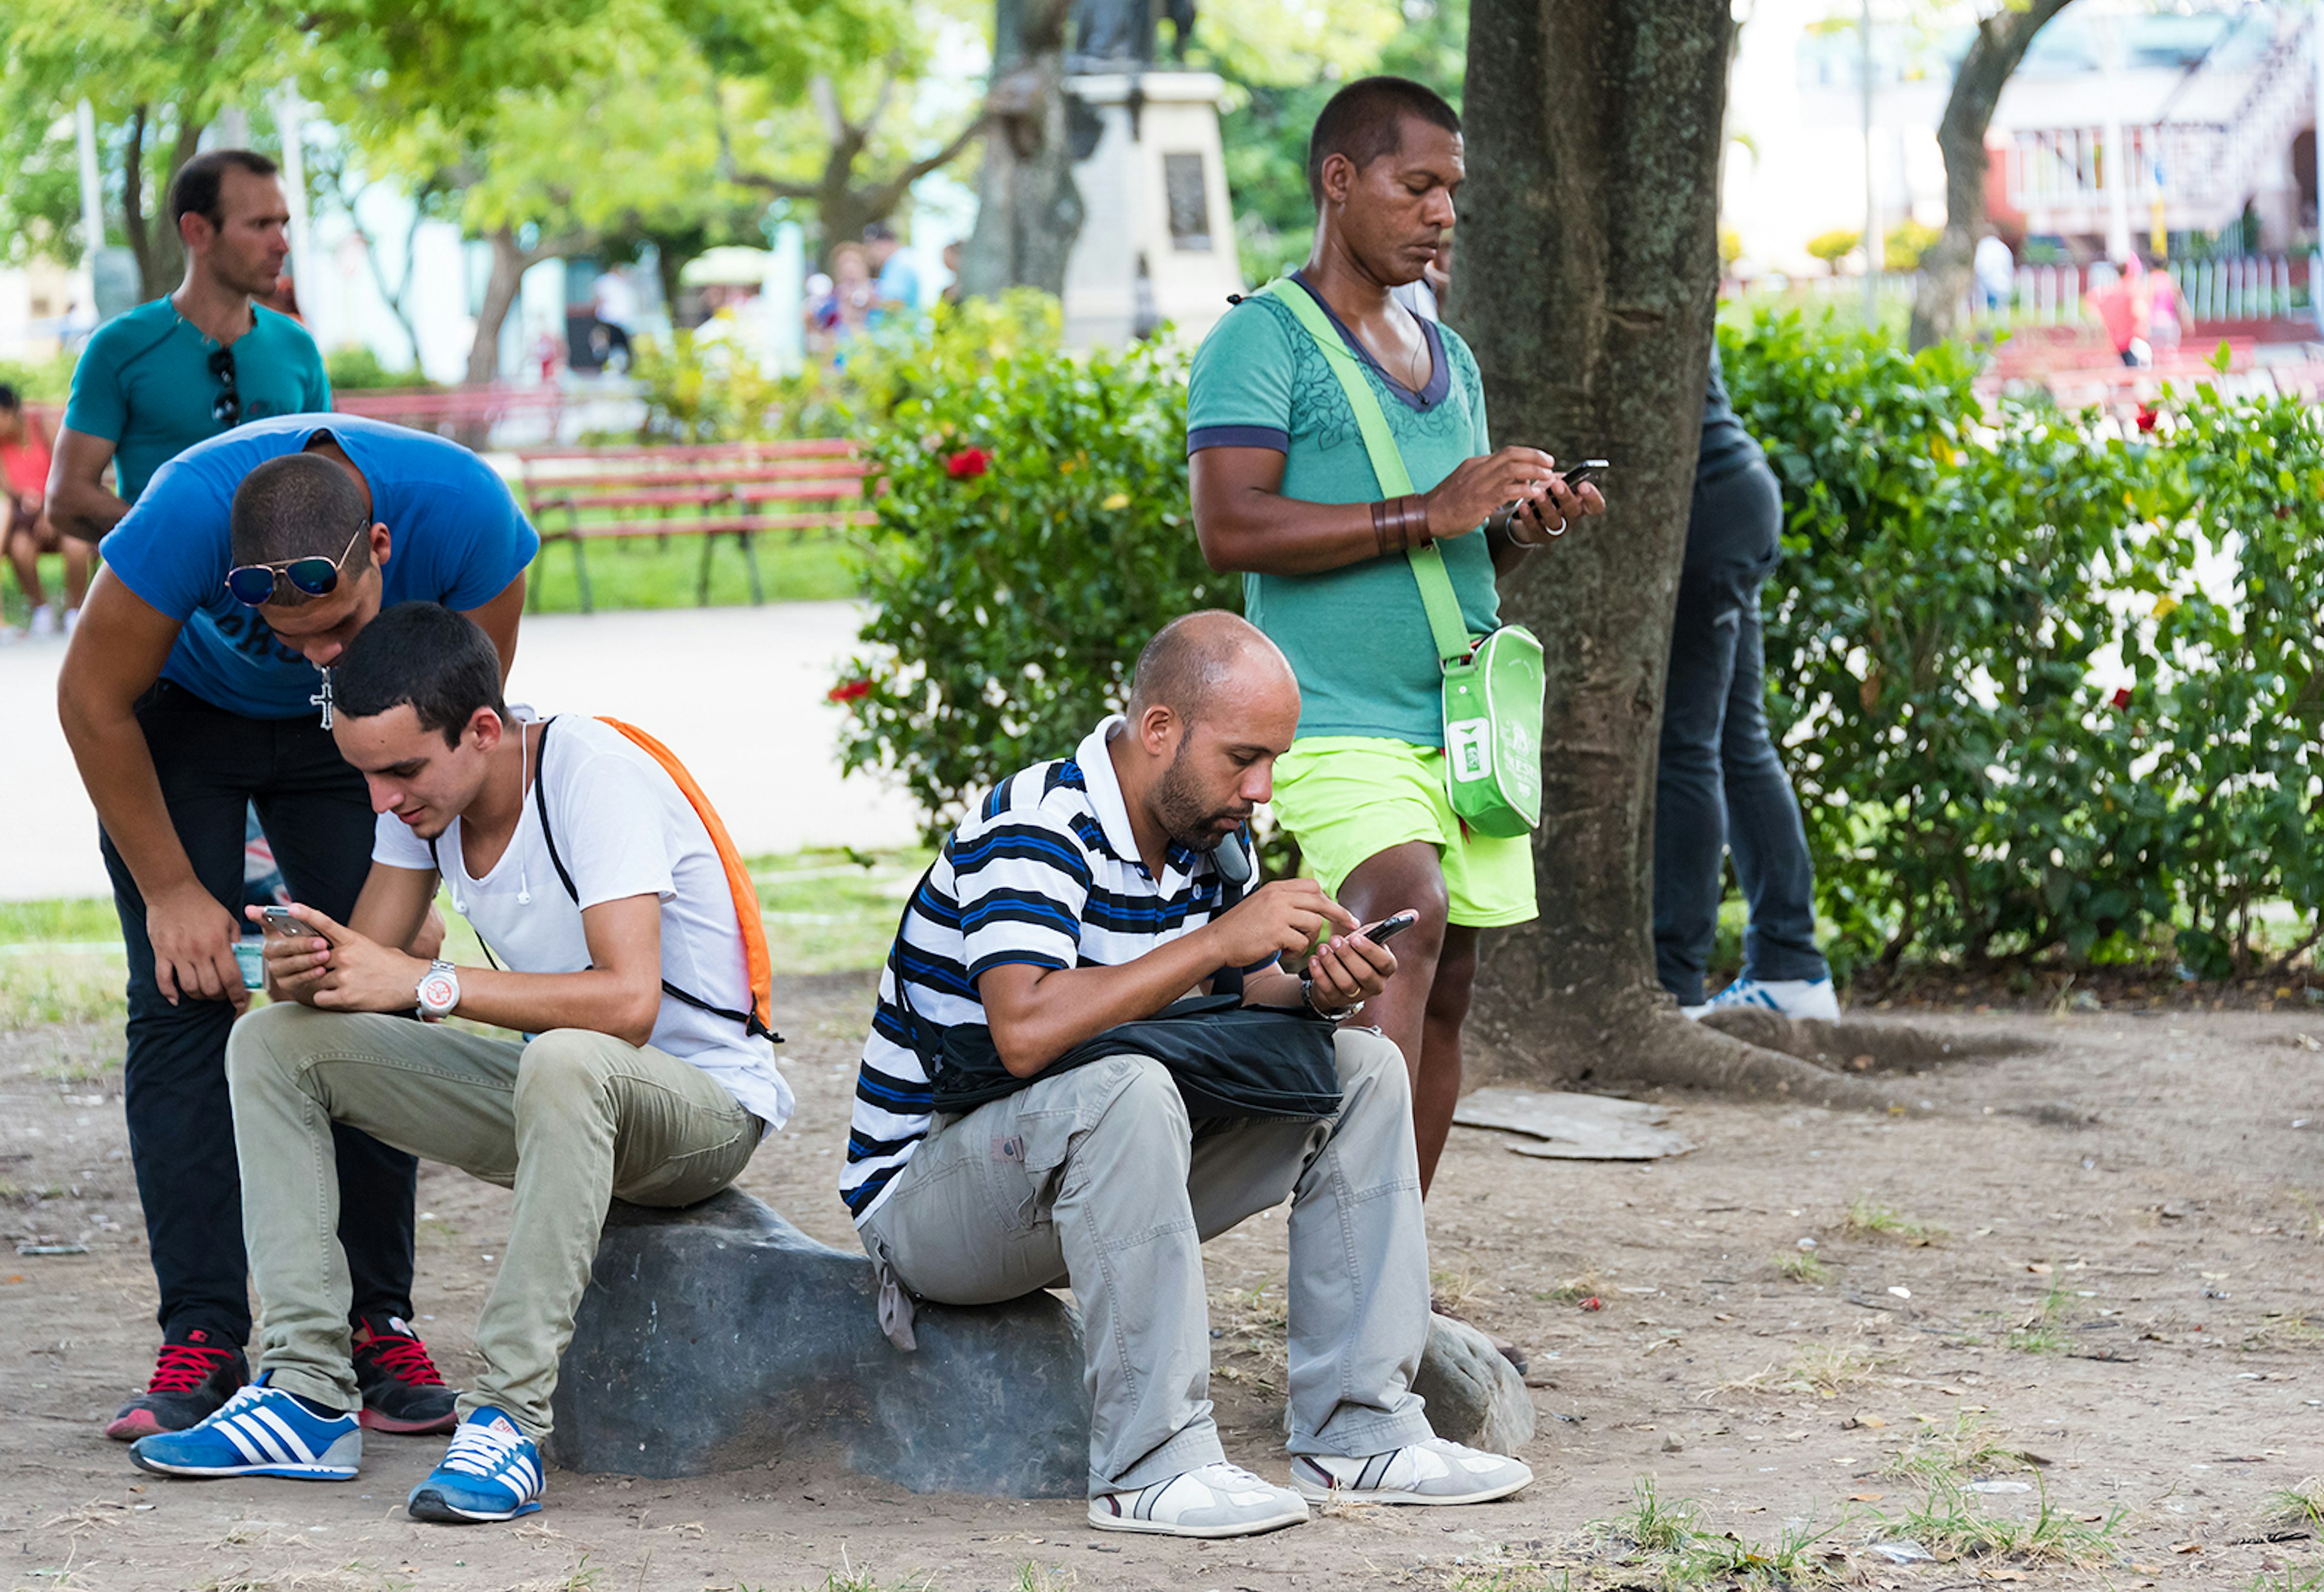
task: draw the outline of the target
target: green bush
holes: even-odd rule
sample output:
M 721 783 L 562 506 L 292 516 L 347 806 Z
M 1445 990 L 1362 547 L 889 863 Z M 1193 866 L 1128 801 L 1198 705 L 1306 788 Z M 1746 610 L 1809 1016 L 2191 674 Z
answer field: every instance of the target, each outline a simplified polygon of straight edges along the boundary
M 77 356 L 67 353 L 39 362 L 0 360 L 0 384 L 14 388 L 22 401 L 29 403 L 62 404 L 68 398 Z
M 853 390 L 845 376 L 829 367 L 813 365 L 793 376 L 769 376 L 761 371 L 755 360 L 722 340 L 679 329 L 666 347 L 658 339 L 641 338 L 635 343 L 631 375 L 641 385 L 647 415 L 642 430 L 643 440 L 687 444 L 846 435 L 851 425 Z
M 1084 355 L 1059 349 L 1055 301 L 1019 292 L 1000 302 L 940 311 L 931 340 L 864 362 L 855 370 L 867 457 L 884 483 L 869 561 L 868 592 L 879 608 L 862 634 L 872 650 L 853 662 L 832 695 L 852 712 L 843 748 L 848 768 L 881 767 L 899 778 L 922 806 L 932 841 L 955 823 L 975 795 L 1017 767 L 1066 753 L 1104 713 L 1120 707 L 1138 650 L 1161 623 L 1195 607 L 1240 606 L 1240 580 L 1211 572 L 1199 553 L 1187 502 L 1183 350 L 1148 345 Z
M 325 356 L 326 371 L 334 392 L 429 386 L 426 377 L 416 368 L 390 369 L 369 347 L 357 346 L 337 348 Z
M 2312 414 L 2292 401 L 2221 400 L 2209 385 L 2167 404 L 2153 432 L 2116 437 L 2098 419 L 2007 401 L 1987 409 L 1971 391 L 1974 356 L 1951 345 L 1909 356 L 1883 340 L 1766 312 L 1747 329 L 1721 329 L 1722 352 L 1739 416 L 1766 446 L 1784 491 L 1787 559 L 1766 592 L 1770 716 L 1800 793 L 1818 868 L 1821 911 L 1839 926 L 1836 961 L 2043 954 L 2070 961 L 2149 959 L 2171 941 L 2192 972 L 2217 977 L 2256 966 L 2260 903 L 2287 900 L 2312 929 L 2324 895 L 2316 729 L 2318 622 L 2324 594 L 2324 439 Z M 2205 593 L 2198 569 L 2234 570 L 2234 600 Z

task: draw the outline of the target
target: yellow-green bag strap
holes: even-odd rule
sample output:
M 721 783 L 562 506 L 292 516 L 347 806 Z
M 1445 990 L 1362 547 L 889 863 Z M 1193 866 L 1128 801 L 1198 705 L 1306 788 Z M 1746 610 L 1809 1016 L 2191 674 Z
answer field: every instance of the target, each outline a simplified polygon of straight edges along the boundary
M 1376 394 L 1359 360 L 1348 350 L 1313 293 L 1285 276 L 1259 290 L 1289 308 L 1323 352 L 1349 402 L 1383 496 L 1395 499 L 1412 493 L 1412 483 Z M 1441 662 L 1454 662 L 1467 656 L 1473 647 L 1440 549 L 1434 543 L 1406 551 Z

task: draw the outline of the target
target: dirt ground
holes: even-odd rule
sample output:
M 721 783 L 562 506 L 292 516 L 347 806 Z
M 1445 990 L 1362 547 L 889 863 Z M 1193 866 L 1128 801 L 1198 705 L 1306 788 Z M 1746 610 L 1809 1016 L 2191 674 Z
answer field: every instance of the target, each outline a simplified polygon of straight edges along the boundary
M 1462 1510 L 1342 1510 L 1273 1536 L 1207 1547 L 1094 1533 L 1076 1504 L 920 1495 L 798 1463 L 675 1483 L 554 1474 L 545 1511 L 521 1525 L 451 1530 L 407 1520 L 401 1498 L 440 1453 L 440 1440 L 370 1437 L 364 1476 L 349 1485 L 168 1482 L 137 1473 L 99 1425 L 150 1365 L 153 1300 L 118 1097 L 118 1032 L 43 1029 L 0 1036 L 0 1585 L 43 1588 L 374 1588 L 1152 1587 L 1194 1592 L 1380 1585 L 1499 1592 L 1649 1584 L 1666 1567 L 1583 1528 L 1626 1514 L 1641 1477 L 1702 1506 L 1695 1529 L 1735 1555 L 1828 1531 L 1802 1563 L 1844 1584 L 1933 1591 L 2006 1581 L 2037 1587 L 2319 1587 L 2324 1549 L 2270 1501 L 2324 1470 L 2323 1015 L 2169 1012 L 1915 1018 L 1957 1034 L 2034 1033 L 2047 1049 L 2005 1060 L 1949 1062 L 1916 1079 L 1929 1111 L 1889 1117 L 1680 1098 L 1671 1123 L 1699 1147 L 1645 1166 L 1552 1162 L 1511 1154 L 1502 1135 L 1457 1129 L 1429 1207 L 1437 1286 L 1474 1320 L 1531 1350 L 1537 1484 L 1512 1502 Z M 853 1244 L 834 1189 L 866 986 L 835 977 L 778 991 L 798 1116 L 761 1151 L 742 1182 L 822 1239 Z M 1233 1458 L 1279 1476 L 1283 1224 L 1257 1219 L 1209 1249 L 1221 1420 Z M 451 1171 L 422 1170 L 420 1323 L 450 1378 L 474 1369 L 470 1328 L 505 1231 L 506 1196 Z M 2066 1566 L 2013 1552 L 1949 1558 L 1981 1520 L 2023 1533 L 2046 1506 Z M 1897 1565 L 1880 1553 L 1934 1492 L 1954 1518 L 1932 1560 Z M 20 1254 L 39 1243 L 87 1245 L 85 1255 Z

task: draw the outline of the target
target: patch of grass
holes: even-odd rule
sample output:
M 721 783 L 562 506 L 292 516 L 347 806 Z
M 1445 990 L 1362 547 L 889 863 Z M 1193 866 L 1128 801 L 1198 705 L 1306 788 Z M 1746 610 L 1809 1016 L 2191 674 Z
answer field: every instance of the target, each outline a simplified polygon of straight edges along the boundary
M 827 1574 L 825 1582 L 811 1592 L 927 1592 L 934 1584 L 933 1572 L 923 1572 L 918 1580 L 907 1579 L 890 1583 L 879 1580 L 869 1569 L 857 1569 L 849 1562 L 843 1548 L 843 1569 Z M 1028 1564 L 1022 1568 L 1016 1586 L 1019 1592 L 1050 1592 L 1050 1588 L 1062 1588 L 1071 1583 L 1064 1580 L 1028 1581 L 1028 1576 L 1050 1574 Z
M 2060 1354 L 2067 1346 L 2061 1326 L 2072 1296 L 2054 1283 L 2035 1310 L 2024 1319 L 2006 1335 L 2006 1347 L 2027 1354 Z
M 1950 1236 L 1949 1228 L 1907 1217 L 1887 1205 L 1875 1201 L 1868 1196 L 1859 1196 L 1848 1206 L 1844 1225 L 1847 1232 L 1854 1236 L 1897 1239 L 1916 1247 L 1937 1245 Z
M 1730 1532 L 1715 1537 L 1699 1535 L 1664 1576 L 1665 1587 L 1676 1587 L 1718 1582 L 1740 1587 L 1801 1588 L 1836 1582 L 1847 1566 L 1844 1556 L 1825 1542 L 1849 1523 L 1845 1516 L 1820 1531 L 1786 1527 L 1774 1545 L 1748 1541 Z
M 595 607 L 599 611 L 696 607 L 703 538 L 679 534 L 667 540 L 647 537 L 592 540 L 586 556 Z M 847 599 L 862 595 L 861 555 L 851 541 L 821 532 L 762 532 L 757 539 L 756 556 L 768 602 Z M 578 613 L 579 588 L 571 543 L 546 546 L 529 570 L 529 603 L 538 597 L 540 612 Z M 735 537 L 723 534 L 713 539 L 709 594 L 711 606 L 742 606 L 751 601 L 747 567 Z M 548 530 L 562 529 L 562 516 L 553 516 Z
M 1483 1274 L 1464 1268 L 1458 1270 L 1434 1269 L 1431 1273 L 1432 1306 L 1440 1302 L 1455 1312 L 1464 1310 L 1489 1284 L 1489 1279 Z
M 1601 1296 L 1606 1288 L 1600 1273 L 1593 1265 L 1576 1274 L 1561 1280 L 1554 1289 L 1534 1292 L 1536 1300 L 1564 1304 L 1576 1304 L 1587 1298 Z
M 0 943 L 55 942 L 118 944 L 122 936 L 114 902 L 104 897 L 48 898 L 50 899 L 0 903 Z
M 2286 1567 L 2275 1572 L 2255 1574 L 2246 1585 L 2248 1592 L 2324 1592 L 2324 1565 L 2296 1567 Z
M 1964 1559 L 2001 1556 L 2026 1563 L 2090 1569 L 2111 1563 L 2118 1554 L 2116 1539 L 2126 1514 L 2117 1507 L 2101 1523 L 2091 1525 L 2052 1506 L 2044 1482 L 2037 1471 L 2037 1513 L 2031 1522 L 1986 1514 L 1959 1484 L 1947 1478 L 1933 1485 L 1920 1506 L 1898 1518 L 1881 1517 L 1893 1535 L 1915 1540 L 1940 1556 Z
M 773 967 L 779 974 L 808 974 L 862 970 L 881 967 L 890 947 L 905 897 L 928 863 L 929 854 L 918 851 L 869 853 L 840 848 L 754 859 L 749 864 L 758 893 Z
M 1490 1571 L 1464 1570 L 1448 1584 L 1448 1592 L 1574 1592 L 1571 1569 L 1558 1569 L 1554 1580 L 1548 1570 L 1536 1567 L 1512 1567 Z
M 49 1024 L 116 1023 L 125 1021 L 126 956 L 118 945 L 45 947 L 22 953 L 0 945 L 0 1030 L 13 1030 Z
M 1999 1467 L 2014 1470 L 2032 1467 L 2023 1450 L 2009 1446 L 1983 1415 L 1956 1412 L 1949 1425 L 1941 1425 L 1932 1417 L 1917 1416 L 1923 1430 L 1914 1437 L 1906 1452 L 1890 1458 L 1886 1467 L 1889 1473 L 1919 1480 L 1925 1488 L 1945 1486 L 1960 1476 L 1973 1476 Z
M 1659 1495 L 1657 1477 L 1650 1472 L 1634 1480 L 1632 1508 L 1622 1515 L 1592 1524 L 1592 1532 L 1604 1540 L 1626 1544 L 1637 1552 L 1647 1554 L 1674 1554 L 1684 1550 L 1697 1532 L 1702 1506 L 1690 1498 L 1666 1502 Z
M 1837 1345 L 1803 1349 L 1787 1369 L 1784 1387 L 1814 1393 L 1824 1398 L 1835 1398 L 1843 1388 L 1874 1381 L 1885 1362 L 1883 1357 Z
M 2310 1476 L 2303 1479 L 2293 1487 L 2277 1491 L 2270 1495 L 2264 1506 L 2264 1513 L 2271 1520 L 2284 1523 L 2303 1524 L 2324 1534 L 2324 1477 Z
M 1778 1254 L 1772 1263 L 1778 1273 L 1788 1280 L 1803 1283 L 1821 1285 L 1831 1281 L 1831 1271 L 1813 1251 L 1795 1250 Z
M 1046 1568 L 1028 1561 L 1020 1567 L 1014 1587 L 1016 1592 L 1064 1592 L 1078 1584 L 1078 1575 L 1073 1571 Z

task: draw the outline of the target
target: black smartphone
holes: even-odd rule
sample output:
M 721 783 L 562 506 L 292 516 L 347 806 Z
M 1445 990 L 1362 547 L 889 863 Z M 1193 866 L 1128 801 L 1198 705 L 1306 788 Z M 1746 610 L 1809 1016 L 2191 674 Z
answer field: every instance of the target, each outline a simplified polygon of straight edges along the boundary
M 1577 490 L 1585 483 L 1597 482 L 1602 486 L 1602 477 L 1610 468 L 1609 461 L 1602 458 L 1582 460 L 1577 465 L 1562 472 L 1563 482 L 1569 490 Z
M 1417 911 L 1408 909 L 1359 929 L 1358 934 L 1371 940 L 1376 945 L 1384 946 L 1398 935 L 1416 925 L 1417 921 Z

